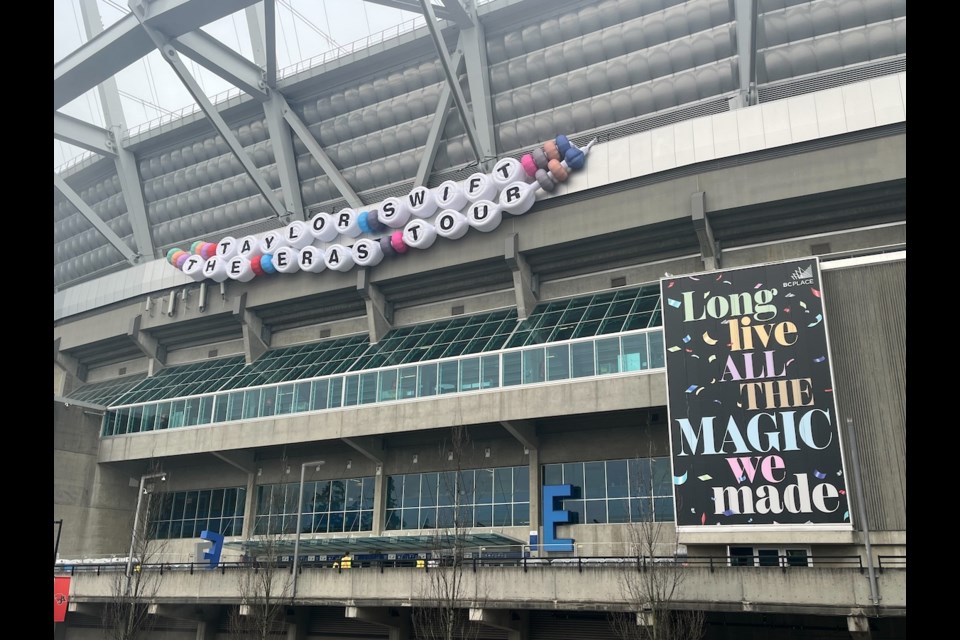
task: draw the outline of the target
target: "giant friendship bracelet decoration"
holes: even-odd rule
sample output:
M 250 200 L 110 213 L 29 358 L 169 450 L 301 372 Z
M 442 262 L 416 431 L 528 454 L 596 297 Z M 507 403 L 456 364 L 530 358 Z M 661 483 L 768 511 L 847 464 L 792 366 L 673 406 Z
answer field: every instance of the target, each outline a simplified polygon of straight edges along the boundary
M 251 235 L 237 239 L 228 236 L 215 243 L 195 241 L 187 251 L 174 247 L 167 252 L 166 260 L 197 282 L 206 279 L 222 282 L 229 278 L 245 283 L 259 275 L 302 271 L 318 273 L 326 269 L 345 272 L 354 266 L 371 267 L 380 263 L 385 257 L 407 253 L 409 248 L 428 249 L 438 236 L 458 240 L 472 227 L 482 232 L 491 232 L 499 226 L 503 212 L 517 216 L 524 214 L 533 206 L 538 190 L 553 192 L 558 184 L 566 181 L 570 173 L 582 169 L 594 139 L 581 150 L 561 135 L 518 159 L 512 158 L 499 159 L 490 174 L 474 173 L 462 182 L 449 180 L 432 189 L 423 186 L 415 187 L 406 198 L 386 198 L 378 207 L 358 211 L 347 207 L 336 214 L 319 212 L 309 222 L 293 221 L 283 229 L 270 232 L 259 238 Z M 323 248 L 314 243 L 330 243 L 342 235 L 355 239 L 362 234 L 377 236 L 360 238 L 351 246 L 335 243 Z

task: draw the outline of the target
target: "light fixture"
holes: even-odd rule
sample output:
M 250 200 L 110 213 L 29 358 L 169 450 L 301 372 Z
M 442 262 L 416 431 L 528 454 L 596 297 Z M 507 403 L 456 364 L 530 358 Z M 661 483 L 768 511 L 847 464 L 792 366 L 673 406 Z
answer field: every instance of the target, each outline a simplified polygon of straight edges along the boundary
M 291 470 L 291 469 L 289 465 L 287 465 L 285 471 L 286 474 L 289 474 Z
M 447 459 L 448 461 L 452 461 L 454 458 L 454 454 L 451 450 L 449 453 L 448 451 Z
M 414 464 L 418 463 L 418 455 L 416 454 L 414 454 L 412 460 Z
M 257 475 L 258 477 L 262 476 L 262 468 L 257 468 Z
M 491 450 L 488 446 L 484 451 L 486 459 L 487 458 L 489 458 L 491 454 Z
M 346 469 L 351 469 L 352 467 L 352 459 L 348 459 L 347 463 L 346 464 Z

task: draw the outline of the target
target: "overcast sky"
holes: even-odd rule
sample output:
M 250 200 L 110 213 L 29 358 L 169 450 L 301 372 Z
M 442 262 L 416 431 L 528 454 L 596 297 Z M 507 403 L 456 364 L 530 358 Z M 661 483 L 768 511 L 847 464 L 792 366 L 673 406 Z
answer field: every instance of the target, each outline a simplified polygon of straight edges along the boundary
M 359 0 L 276 0 L 276 56 L 279 70 L 315 56 L 349 46 L 354 42 L 371 36 L 376 37 L 385 30 L 396 31 L 398 25 L 422 18 L 417 14 Z M 132 128 L 193 105 L 194 101 L 167 63 L 155 51 L 121 71 L 116 77 L 127 128 Z M 54 64 L 76 49 L 86 40 L 79 0 L 54 0 Z M 205 32 L 252 61 L 253 57 L 245 11 L 239 12 L 203 27 Z M 65 105 L 60 112 L 99 126 L 104 125 L 98 92 L 94 89 Z M 232 85 L 183 56 L 181 57 L 209 98 L 230 89 Z M 96 0 L 104 29 L 130 12 L 124 0 Z M 85 151 L 80 148 L 54 140 L 54 169 Z

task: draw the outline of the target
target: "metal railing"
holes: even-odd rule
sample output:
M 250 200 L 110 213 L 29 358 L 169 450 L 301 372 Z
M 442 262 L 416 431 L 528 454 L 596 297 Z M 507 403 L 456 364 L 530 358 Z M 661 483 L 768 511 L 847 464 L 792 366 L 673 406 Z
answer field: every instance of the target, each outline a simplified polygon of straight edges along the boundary
M 372 569 L 382 572 L 388 569 L 414 568 L 428 571 L 458 564 L 476 571 L 486 568 L 518 568 L 526 572 L 533 570 L 574 569 L 581 573 L 585 570 L 626 570 L 642 572 L 647 571 L 706 568 L 712 571 L 775 568 L 785 573 L 791 570 L 818 569 L 847 569 L 863 573 L 866 565 L 861 555 L 825 556 L 807 556 L 800 562 L 796 557 L 782 556 L 775 558 L 754 556 L 754 564 L 743 564 L 744 556 L 607 556 L 533 557 L 523 552 L 483 554 L 478 551 L 465 553 L 456 559 L 451 555 L 428 553 L 364 554 L 352 554 L 349 568 L 341 561 L 342 555 L 319 556 L 302 555 L 296 571 L 335 569 L 340 573 L 351 570 Z M 190 574 L 213 571 L 224 574 L 228 571 L 269 568 L 282 569 L 292 573 L 294 564 L 291 556 L 284 556 L 274 560 L 251 560 L 222 562 L 212 569 L 208 563 L 187 562 L 177 563 L 165 562 L 136 565 L 138 571 L 185 572 Z M 54 574 L 72 574 L 92 572 L 101 575 L 125 570 L 125 563 L 118 561 L 100 563 L 80 564 L 57 563 Z M 885 556 L 887 568 L 906 569 L 906 556 Z

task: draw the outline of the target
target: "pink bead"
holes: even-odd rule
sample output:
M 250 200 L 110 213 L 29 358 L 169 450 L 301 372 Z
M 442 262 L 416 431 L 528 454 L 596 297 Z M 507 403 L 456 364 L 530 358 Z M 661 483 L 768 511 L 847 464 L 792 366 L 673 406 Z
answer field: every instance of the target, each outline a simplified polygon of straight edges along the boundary
M 530 178 L 536 176 L 537 167 L 535 162 L 530 154 L 524 154 L 521 158 L 520 162 L 524 170 Z
M 391 234 L 391 245 L 395 251 L 399 254 L 406 253 L 408 249 L 407 245 L 403 242 L 403 230 L 398 230 Z

